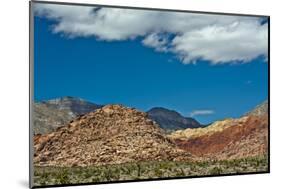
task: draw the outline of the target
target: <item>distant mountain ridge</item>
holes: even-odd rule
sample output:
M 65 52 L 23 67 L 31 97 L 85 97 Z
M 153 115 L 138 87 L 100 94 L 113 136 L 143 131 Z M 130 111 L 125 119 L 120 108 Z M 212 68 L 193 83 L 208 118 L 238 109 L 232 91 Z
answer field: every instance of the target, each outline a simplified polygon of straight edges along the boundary
M 78 116 L 91 112 L 103 107 L 103 105 L 99 105 L 82 99 L 74 97 L 66 96 L 67 97 L 58 98 L 40 102 L 35 103 L 34 108 L 34 134 L 43 134 L 48 133 L 53 131 L 57 128 L 65 125 L 74 119 Z M 203 127 L 195 119 L 183 117 L 182 115 L 175 111 L 166 109 L 161 107 L 156 107 L 147 111 L 149 118 L 156 122 L 163 129 L 167 132 L 174 131 L 179 129 L 194 128 Z
M 167 131 L 172 131 L 181 129 L 194 128 L 198 128 L 203 126 L 193 118 L 188 118 L 183 116 L 179 113 L 173 110 L 166 109 L 161 107 L 156 107 L 147 111 L 149 118 L 153 120 L 158 123 L 161 127 Z
M 34 134 L 43 134 L 51 132 L 60 127 L 68 123 L 75 118 L 80 115 L 94 111 L 97 109 L 102 107 L 102 105 L 98 105 L 84 100 L 80 98 L 72 97 L 67 96 L 67 97 L 58 98 L 50 100 L 35 103 L 34 106 L 33 125 Z
M 75 115 L 81 115 L 92 111 L 102 107 L 102 105 L 98 105 L 88 101 L 84 100 L 80 98 L 67 96 L 66 97 L 58 98 L 46 101 L 43 101 L 42 103 L 47 105 L 47 106 L 55 108 L 59 110 L 66 110 L 74 114 Z

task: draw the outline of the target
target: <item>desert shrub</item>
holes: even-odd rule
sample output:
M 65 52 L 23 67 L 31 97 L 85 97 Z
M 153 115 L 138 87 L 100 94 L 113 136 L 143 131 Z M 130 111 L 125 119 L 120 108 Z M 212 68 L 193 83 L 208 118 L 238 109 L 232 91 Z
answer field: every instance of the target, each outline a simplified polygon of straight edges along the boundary
M 69 176 L 69 175 L 68 171 L 64 170 L 62 170 L 58 172 L 55 179 L 58 183 L 62 184 L 66 184 L 70 183 Z
M 150 162 L 127 163 L 123 164 L 102 166 L 82 167 L 68 167 L 63 168 L 57 167 L 35 167 L 34 171 L 34 182 L 36 186 L 40 186 L 58 184 L 80 183 L 109 181 L 122 180 L 127 180 L 149 178 L 175 177 L 190 176 L 215 175 L 233 173 L 240 173 L 260 171 L 268 171 L 268 160 L 266 156 L 263 157 L 259 157 L 240 159 L 218 161 L 184 162 L 165 161 L 161 162 L 150 161 Z
M 217 175 L 222 173 L 224 171 L 222 169 L 218 167 L 215 167 L 213 168 L 209 171 L 210 175 Z
M 177 177 L 181 177 L 185 176 L 185 174 L 183 170 L 184 169 L 179 168 L 177 171 L 175 176 Z
M 162 171 L 161 169 L 157 168 L 157 170 L 156 168 L 154 172 L 157 177 L 162 177 L 163 172 Z

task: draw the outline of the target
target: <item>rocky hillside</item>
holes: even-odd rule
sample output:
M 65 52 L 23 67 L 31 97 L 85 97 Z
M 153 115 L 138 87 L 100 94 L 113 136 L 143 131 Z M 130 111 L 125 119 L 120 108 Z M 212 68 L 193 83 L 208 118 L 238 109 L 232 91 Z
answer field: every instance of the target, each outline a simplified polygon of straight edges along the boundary
M 203 136 L 209 136 L 215 133 L 220 132 L 232 126 L 238 125 L 239 126 L 245 122 L 246 117 L 243 118 L 239 119 L 233 119 L 231 118 L 219 121 L 217 121 L 213 123 L 207 127 L 203 128 L 191 129 L 180 130 L 173 132 L 169 135 L 168 134 L 169 138 L 176 139 L 180 139 L 184 140 L 196 138 Z
M 205 128 L 193 129 L 188 129 L 181 131 L 176 131 L 169 135 L 170 138 L 176 142 L 179 147 L 197 156 L 206 158 L 227 159 L 233 159 L 242 158 L 260 155 L 265 155 L 268 150 L 268 117 L 266 108 L 258 108 L 259 109 L 263 109 L 262 111 L 255 109 L 249 113 L 247 115 L 237 119 L 229 119 L 221 121 L 218 121 Z M 260 107 L 265 107 L 261 105 Z
M 201 127 L 200 123 L 198 123 L 195 119 L 191 118 L 187 118 L 182 116 L 182 115 L 175 111 L 159 107 L 155 107 L 157 108 L 153 108 L 147 112 L 149 116 L 149 118 L 153 120 L 159 124 L 161 128 L 162 128 L 168 132 L 171 131 L 173 131 L 181 129 L 192 128 L 196 128 Z
M 33 116 L 34 124 L 34 134 L 43 134 L 48 133 L 53 131 L 57 128 L 62 126 L 66 124 L 75 118 L 79 115 L 87 113 L 95 110 L 103 106 L 97 105 L 86 101 L 79 98 L 69 97 L 64 97 L 62 98 L 54 99 L 47 101 L 39 102 L 34 104 L 34 112 Z
M 237 129 L 229 129 L 227 132 L 231 133 L 231 136 L 239 136 L 234 138 L 237 140 L 233 140 L 229 143 L 227 145 L 223 150 L 221 154 L 217 154 L 215 155 L 221 159 L 237 159 L 243 157 L 255 156 L 262 155 L 267 155 L 268 149 L 268 116 L 266 115 L 260 116 L 249 116 L 246 122 L 244 127 Z
M 268 102 L 267 100 L 265 101 L 253 109 L 253 110 L 249 112 L 244 116 L 249 116 L 251 115 L 256 116 L 260 116 L 268 113 Z
M 108 105 L 93 112 L 80 116 L 67 125 L 59 128 L 55 131 L 49 134 L 34 136 L 34 161 L 35 165 L 48 166 L 84 166 L 93 165 L 114 164 L 143 161 L 151 161 L 170 160 L 174 161 L 185 160 L 190 160 L 191 154 L 180 149 L 168 138 L 164 134 L 162 129 L 153 121 L 149 119 L 147 113 L 141 112 L 135 109 L 129 108 L 119 105 Z

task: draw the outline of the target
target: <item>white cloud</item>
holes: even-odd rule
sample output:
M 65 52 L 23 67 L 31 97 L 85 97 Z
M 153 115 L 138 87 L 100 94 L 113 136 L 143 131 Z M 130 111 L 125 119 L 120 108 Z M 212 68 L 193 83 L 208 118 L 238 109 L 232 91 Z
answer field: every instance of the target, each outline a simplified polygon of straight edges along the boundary
M 156 51 L 160 51 L 167 52 L 168 50 L 167 46 L 169 42 L 166 36 L 160 35 L 162 34 L 153 33 L 149 35 L 148 35 L 144 38 L 142 42 L 145 46 L 152 47 L 156 49 Z
M 195 110 L 190 113 L 190 117 L 193 117 L 199 115 L 210 115 L 215 113 L 215 111 L 213 110 Z
M 192 63 L 200 59 L 209 60 L 212 64 L 227 63 L 233 61 L 248 62 L 259 56 L 263 56 L 267 57 L 267 24 L 260 25 L 261 18 L 255 17 L 230 16 L 222 15 L 212 15 L 187 13 L 141 10 L 110 8 L 97 8 L 80 6 L 45 4 L 36 4 L 35 9 L 35 14 L 56 21 L 53 27 L 53 32 L 63 34 L 69 37 L 89 37 L 93 36 L 101 40 L 109 41 L 120 40 L 131 40 L 141 36 L 143 45 L 154 49 L 161 52 L 173 52 L 184 64 Z
M 186 33 L 180 36 L 175 37 L 172 43 L 175 47 L 173 51 L 179 54 L 182 58 L 183 62 L 188 63 L 193 60 L 200 58 L 206 60 L 211 60 L 214 64 L 218 63 L 222 63 L 232 61 L 239 61 L 246 62 L 250 61 L 260 55 L 264 55 L 267 56 L 267 25 L 260 25 L 258 20 L 254 21 L 250 20 L 251 21 L 237 21 L 227 25 L 227 24 L 222 26 L 218 25 L 213 25 L 204 27 L 199 30 L 194 30 Z

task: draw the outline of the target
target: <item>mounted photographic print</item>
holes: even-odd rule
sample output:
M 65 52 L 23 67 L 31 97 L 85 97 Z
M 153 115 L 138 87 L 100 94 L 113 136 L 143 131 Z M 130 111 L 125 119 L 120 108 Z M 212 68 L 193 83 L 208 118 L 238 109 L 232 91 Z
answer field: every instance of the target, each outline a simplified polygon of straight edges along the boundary
M 31 1 L 30 6 L 30 187 L 45 187 L 152 180 L 260 173 L 269 173 L 269 16 L 245 15 L 128 7 Z

